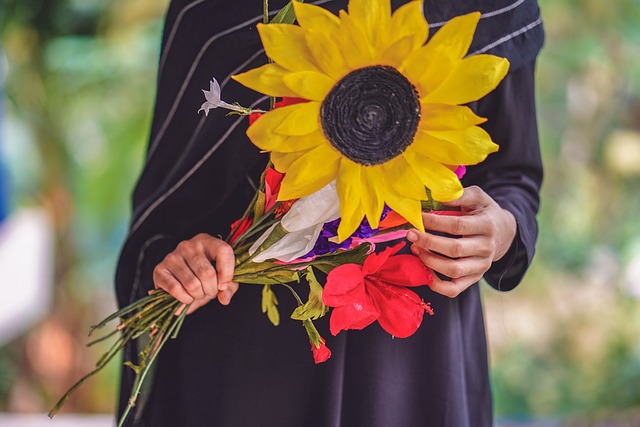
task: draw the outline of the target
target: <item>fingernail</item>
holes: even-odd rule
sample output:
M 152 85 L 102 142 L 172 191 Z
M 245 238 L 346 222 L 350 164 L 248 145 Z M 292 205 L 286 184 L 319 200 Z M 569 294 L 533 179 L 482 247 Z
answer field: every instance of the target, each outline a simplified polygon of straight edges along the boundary
M 412 230 L 408 232 L 406 236 L 407 240 L 412 241 L 410 242 L 415 242 L 417 241 L 419 237 L 415 231 Z
M 412 245 L 410 249 L 411 249 L 411 252 L 415 255 L 419 255 L 420 251 L 420 250 L 417 246 L 413 245 Z
M 218 288 L 219 291 L 224 291 L 228 288 L 228 284 L 227 283 L 223 283 L 219 285 Z

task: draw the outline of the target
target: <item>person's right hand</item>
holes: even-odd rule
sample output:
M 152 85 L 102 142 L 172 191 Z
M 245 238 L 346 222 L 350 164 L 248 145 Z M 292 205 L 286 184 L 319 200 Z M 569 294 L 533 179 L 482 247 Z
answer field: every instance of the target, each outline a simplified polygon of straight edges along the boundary
M 188 315 L 217 297 L 221 304 L 228 305 L 232 297 L 238 289 L 238 283 L 232 281 L 234 273 L 235 257 L 232 247 L 223 241 L 206 234 L 200 234 L 188 240 L 183 241 L 156 266 L 153 272 L 154 287 L 163 289 L 184 304 L 191 304 L 187 313 Z

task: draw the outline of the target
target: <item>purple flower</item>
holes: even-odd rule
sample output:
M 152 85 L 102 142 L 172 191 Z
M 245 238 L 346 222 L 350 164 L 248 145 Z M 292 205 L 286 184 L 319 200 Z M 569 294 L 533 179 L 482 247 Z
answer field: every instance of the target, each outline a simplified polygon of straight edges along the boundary
M 335 243 L 338 232 L 338 228 L 341 221 L 341 217 L 335 220 L 325 223 L 321 232 L 312 250 L 301 258 L 306 258 L 335 252 L 339 250 L 344 250 L 349 248 L 352 242 L 352 238 L 355 237 L 362 239 L 369 238 L 376 234 L 380 229 L 372 229 L 366 218 L 363 219 L 358 229 L 347 239 L 340 243 Z M 381 220 L 385 218 L 387 214 L 391 209 L 385 204 L 381 218 Z

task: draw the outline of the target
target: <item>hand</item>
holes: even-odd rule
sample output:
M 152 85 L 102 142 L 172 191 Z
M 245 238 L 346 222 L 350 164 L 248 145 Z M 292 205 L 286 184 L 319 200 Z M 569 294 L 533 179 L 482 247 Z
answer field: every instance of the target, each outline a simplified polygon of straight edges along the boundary
M 422 216 L 425 229 L 445 233 L 452 236 L 441 236 L 413 229 L 408 232 L 407 239 L 413 243 L 411 247 L 412 252 L 419 257 L 427 267 L 452 279 L 443 280 L 434 275 L 434 281 L 430 288 L 438 293 L 453 298 L 481 279 L 491 266 L 491 264 L 504 256 L 516 236 L 516 222 L 513 214 L 503 209 L 479 187 L 473 186 L 465 189 L 463 196 L 446 205 L 460 207 L 462 211 L 455 215 L 446 215 L 441 212 L 424 212 Z
M 153 272 L 154 287 L 163 289 L 184 304 L 191 304 L 187 313 L 188 315 L 217 297 L 221 304 L 228 305 L 232 297 L 238 289 L 238 283 L 232 281 L 234 273 L 235 258 L 232 247 L 225 242 L 206 234 L 199 234 L 191 239 L 183 241 L 156 266 Z M 211 262 L 215 260 L 215 268 Z

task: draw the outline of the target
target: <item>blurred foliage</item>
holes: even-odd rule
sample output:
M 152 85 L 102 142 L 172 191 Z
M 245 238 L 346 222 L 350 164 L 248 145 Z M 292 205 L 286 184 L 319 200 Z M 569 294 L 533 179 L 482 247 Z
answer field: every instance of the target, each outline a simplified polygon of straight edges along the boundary
M 576 426 L 598 425 L 599 420 L 627 420 L 637 416 L 640 405 L 640 251 L 640 198 L 636 196 L 640 175 L 640 0 L 540 0 L 548 39 L 538 63 L 538 99 L 541 142 L 546 171 L 540 220 L 541 230 L 537 257 L 523 285 L 508 294 L 499 294 L 484 287 L 497 416 L 514 419 L 559 419 Z M 28 334 L 0 349 L 0 410 L 42 411 L 94 361 L 97 354 L 84 350 L 86 326 L 113 309 L 112 277 L 115 259 L 127 226 L 130 193 L 142 163 L 154 97 L 155 74 L 161 30 L 161 18 L 169 0 L 0 0 L 0 43 L 7 65 L 4 151 L 14 187 L 13 206 L 42 205 L 53 217 L 57 232 L 56 303 L 51 315 Z M 116 366 L 76 393 L 66 410 L 111 412 L 115 403 Z M 57 348 L 55 361 L 47 359 L 44 348 Z
M 112 280 L 118 250 L 126 230 L 130 207 L 129 196 L 142 164 L 154 98 L 156 64 L 159 52 L 162 16 L 169 1 L 125 0 L 0 0 L 0 45 L 9 67 L 5 83 L 6 108 L 3 151 L 13 186 L 13 203 L 15 207 L 35 205 L 43 207 L 53 219 L 56 234 L 55 303 L 52 313 L 28 335 L 4 347 L 0 353 L 0 410 L 44 410 L 97 359 L 101 349 L 89 352 L 83 347 L 88 326 L 115 307 Z M 118 367 L 114 365 L 110 371 L 97 379 L 70 403 L 68 410 L 111 412 L 114 406 Z
M 540 0 L 547 37 L 538 65 L 537 89 L 540 133 L 545 169 L 537 256 L 529 274 L 519 288 L 507 295 L 485 291 L 496 411 L 498 417 L 520 419 L 547 419 L 552 417 L 575 422 L 580 426 L 596 425 L 603 420 L 618 420 L 626 425 L 640 425 L 640 301 L 640 199 L 636 195 L 640 180 L 640 21 L 640 2 L 636 0 L 605 2 L 598 0 Z M 635 421 L 622 420 L 626 412 Z

